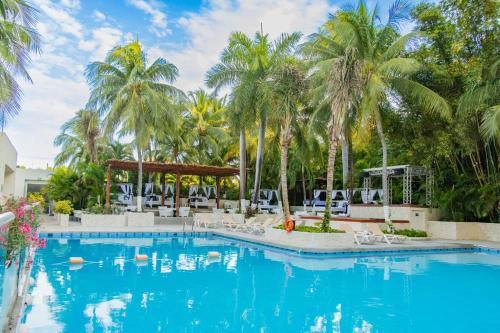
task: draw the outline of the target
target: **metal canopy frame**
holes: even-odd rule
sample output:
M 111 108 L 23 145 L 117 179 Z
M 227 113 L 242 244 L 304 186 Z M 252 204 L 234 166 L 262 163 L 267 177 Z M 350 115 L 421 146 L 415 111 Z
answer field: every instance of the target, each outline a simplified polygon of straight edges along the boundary
M 431 206 L 432 202 L 434 182 L 434 178 L 432 170 L 419 166 L 407 165 L 399 165 L 395 166 L 387 166 L 387 176 L 389 201 L 392 205 L 392 182 L 393 178 L 403 178 L 403 204 L 412 204 L 412 189 L 413 177 L 418 177 L 420 178 L 425 177 L 426 200 L 426 206 Z M 371 188 L 371 177 L 383 175 L 383 167 L 363 169 L 363 187 L 367 190 Z

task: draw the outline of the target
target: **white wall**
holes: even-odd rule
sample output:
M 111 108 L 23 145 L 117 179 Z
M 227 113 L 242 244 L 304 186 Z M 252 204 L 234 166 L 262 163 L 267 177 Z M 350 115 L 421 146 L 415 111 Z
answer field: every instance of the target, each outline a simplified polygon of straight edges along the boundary
M 17 161 L 17 153 L 14 147 L 5 133 L 0 133 L 0 194 L 7 195 L 5 196 L 13 195 L 15 191 L 15 173 Z
M 430 237 L 439 239 L 462 240 L 470 240 L 491 241 L 500 242 L 500 224 L 496 223 L 459 222 L 437 221 L 427 221 L 427 231 Z
M 15 178 L 15 197 L 25 197 L 27 194 L 27 188 L 28 184 L 40 184 L 45 185 L 48 181 L 50 177 L 53 172 L 49 170 L 37 169 L 29 169 L 17 168 Z
M 437 220 L 439 217 L 439 209 L 425 207 L 406 205 L 390 205 L 391 219 L 396 220 L 408 220 L 410 224 L 409 228 L 420 230 L 426 230 L 426 222 L 430 220 Z M 350 216 L 354 218 L 373 218 L 384 219 L 383 206 L 381 205 L 359 205 L 355 204 L 350 206 Z

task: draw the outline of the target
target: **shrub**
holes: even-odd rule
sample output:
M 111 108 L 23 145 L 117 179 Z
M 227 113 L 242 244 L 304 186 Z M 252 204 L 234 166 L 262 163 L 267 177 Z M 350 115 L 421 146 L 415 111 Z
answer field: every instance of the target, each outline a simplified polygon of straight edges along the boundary
M 43 209 L 45 205 L 45 199 L 42 193 L 38 192 L 28 193 L 27 200 L 29 204 L 32 204 L 38 202 L 39 204 L 40 210 L 44 210 Z
M 96 204 L 96 205 L 91 206 L 84 210 L 85 213 L 90 214 L 113 214 L 113 209 L 111 208 L 107 208 L 101 205 Z
M 327 231 L 323 231 L 325 230 L 321 227 L 305 226 L 295 226 L 293 230 L 296 231 L 301 232 L 320 233 L 344 233 L 344 231 L 335 229 L 328 227 Z M 279 225 L 274 227 L 276 229 L 285 230 L 283 225 Z
M 55 206 L 54 210 L 56 213 L 63 214 L 70 214 L 73 212 L 73 208 L 72 204 L 70 200 L 63 200 L 55 202 Z
M 426 237 L 428 236 L 426 232 L 426 231 L 419 230 L 413 229 L 401 229 L 399 230 L 394 230 L 394 232 L 393 233 L 397 235 L 401 235 L 409 237 Z M 385 231 L 383 232 L 385 233 L 389 233 L 391 232 Z
M 13 213 L 15 217 L 13 221 L 0 227 L 0 245 L 4 246 L 6 250 L 5 261 L 4 263 L 6 267 L 9 267 L 18 254 L 24 249 L 28 247 L 37 248 L 41 248 L 45 247 L 45 239 L 40 239 L 38 234 L 39 220 L 39 207 L 34 207 L 30 210 L 26 210 L 26 201 L 22 198 L 17 200 L 12 198 L 9 198 L 3 207 L 0 207 L 2 211 L 9 211 Z

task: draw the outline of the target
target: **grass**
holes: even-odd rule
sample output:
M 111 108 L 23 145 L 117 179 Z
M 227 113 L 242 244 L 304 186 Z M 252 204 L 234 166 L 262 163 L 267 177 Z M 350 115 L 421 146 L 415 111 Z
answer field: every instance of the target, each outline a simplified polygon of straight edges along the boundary
M 294 226 L 296 227 L 292 230 L 295 231 L 301 232 L 320 233 L 324 233 L 324 232 L 320 227 L 306 226 Z M 344 233 L 344 231 L 331 228 L 326 232 L 329 233 Z M 276 229 L 285 230 L 283 225 L 279 225 L 274 227 Z
M 413 229 L 402 229 L 398 230 L 395 230 L 394 233 L 396 235 L 401 235 L 409 237 L 428 237 L 427 232 L 425 231 Z M 391 232 L 385 231 L 383 232 L 388 234 Z

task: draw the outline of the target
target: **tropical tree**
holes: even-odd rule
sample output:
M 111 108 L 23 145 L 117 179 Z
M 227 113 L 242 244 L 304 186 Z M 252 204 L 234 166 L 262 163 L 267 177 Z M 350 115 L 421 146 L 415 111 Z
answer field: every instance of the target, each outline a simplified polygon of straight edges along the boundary
M 36 10 L 32 7 L 22 0 L 0 0 L 0 127 L 2 132 L 8 119 L 16 115 L 20 109 L 20 104 L 21 93 L 19 85 L 14 76 L 19 75 L 28 80 L 31 80 L 26 68 L 30 61 L 30 52 L 39 52 L 40 48 L 40 37 L 35 29 L 36 21 Z
M 192 141 L 193 151 L 197 155 L 196 162 L 200 164 L 206 163 L 209 164 L 222 164 L 222 159 L 220 155 L 221 148 L 223 147 L 228 136 L 226 129 L 224 127 L 224 100 L 219 100 L 213 96 L 209 96 L 204 90 L 198 90 L 197 91 L 189 93 L 187 106 L 188 110 L 188 115 L 186 119 L 186 125 L 192 136 Z
M 93 107 L 105 116 L 105 126 L 107 132 L 113 132 L 116 128 L 120 128 L 120 135 L 133 135 L 138 161 L 138 186 L 137 205 L 138 211 L 142 211 L 142 167 L 143 151 L 147 148 L 155 125 L 160 124 L 167 127 L 169 123 L 175 123 L 175 119 L 178 115 L 174 103 L 182 97 L 183 93 L 172 85 L 178 75 L 178 71 L 176 67 L 162 58 L 158 58 L 149 66 L 144 52 L 138 40 L 127 45 L 114 47 L 107 56 L 104 62 L 95 62 L 90 64 L 85 72 L 91 89 L 91 94 L 88 105 Z
M 291 141 L 293 137 L 293 128 L 297 126 L 296 123 L 299 117 L 300 107 L 300 100 L 305 88 L 305 76 L 299 65 L 290 61 L 277 70 L 276 70 L 270 83 L 273 94 L 273 112 L 271 118 L 279 123 L 280 143 L 280 180 L 285 221 L 290 218 L 290 211 L 288 195 L 288 152 Z
M 101 132 L 98 115 L 96 111 L 84 109 L 77 112 L 76 115 L 64 123 L 61 127 L 61 133 L 55 138 L 54 143 L 56 146 L 61 147 L 61 152 L 55 157 L 55 166 L 63 165 L 69 162 L 71 166 L 75 167 L 79 162 L 84 161 L 93 163 L 97 163 L 98 142 Z
M 404 57 L 406 47 L 409 41 L 417 37 L 419 33 L 412 33 L 402 36 L 398 36 L 399 23 L 408 17 L 409 6 L 406 2 L 396 1 L 390 8 L 387 22 L 383 25 L 377 25 L 378 14 L 376 10 L 370 13 L 363 1 L 355 9 L 339 11 L 325 26 L 329 40 L 323 43 L 330 46 L 325 51 L 340 55 L 340 58 L 333 55 L 332 59 L 344 59 L 342 63 L 351 64 L 353 70 L 345 71 L 340 71 L 350 81 L 354 76 L 359 88 L 350 91 L 355 93 L 354 98 L 343 98 L 344 110 L 356 104 L 361 122 L 366 124 L 369 119 L 373 119 L 381 142 L 383 176 L 382 174 L 384 216 L 386 221 L 390 224 L 390 218 L 387 171 L 387 145 L 383 129 L 381 107 L 389 105 L 390 100 L 405 99 L 414 102 L 425 110 L 449 117 L 450 109 L 446 101 L 435 92 L 416 81 L 415 75 L 421 68 L 420 63 L 414 59 Z M 339 87 L 346 87 L 345 80 L 343 85 L 335 85 Z M 349 61 L 344 60 L 346 55 L 350 57 Z M 319 41 L 324 40 L 324 36 L 320 36 Z M 333 170 L 328 170 L 328 178 Z
M 318 33 L 313 35 L 308 43 L 304 44 L 303 51 L 309 59 L 312 67 L 311 84 L 312 103 L 317 105 L 317 113 L 328 113 L 327 127 L 328 148 L 326 198 L 325 211 L 322 226 L 322 230 L 327 230 L 329 226 L 334 175 L 335 160 L 339 141 L 342 137 L 346 118 L 359 93 L 361 82 L 361 72 L 360 65 L 356 58 L 356 51 L 339 31 L 337 27 L 339 18 L 335 16 L 322 27 Z
M 382 177 L 384 216 L 386 222 L 390 223 L 390 216 L 387 165 L 387 147 L 383 127 L 381 107 L 390 103 L 391 98 L 402 99 L 413 102 L 425 111 L 439 115 L 446 119 L 450 117 L 451 111 L 447 101 L 432 90 L 417 81 L 416 74 L 423 68 L 417 60 L 405 56 L 405 49 L 409 41 L 419 36 L 418 32 L 411 33 L 398 37 L 399 23 L 408 19 L 410 5 L 406 2 L 396 1 L 390 8 L 387 23 L 379 28 L 374 24 L 378 15 L 376 11 L 370 14 L 363 2 L 360 2 L 356 11 L 341 13 L 342 31 L 347 31 L 348 34 L 360 36 L 354 39 L 357 57 L 363 68 L 363 84 L 359 104 L 359 109 L 361 120 L 374 119 L 382 148 Z
M 254 119 L 258 119 L 259 123 L 257 152 L 255 170 L 253 204 L 257 204 L 260 187 L 262 167 L 264 155 L 264 144 L 267 119 L 271 110 L 271 94 L 267 82 L 276 70 L 292 52 L 301 37 L 300 33 L 282 34 L 276 41 L 271 42 L 268 35 L 261 32 L 256 33 L 253 40 L 241 32 L 234 32 L 230 35 L 229 44 L 222 53 L 219 63 L 210 69 L 207 75 L 207 83 L 209 87 L 220 88 L 224 86 L 232 86 L 233 109 L 240 114 L 240 146 L 244 149 L 245 137 L 245 128 L 243 124 L 252 123 Z M 243 178 L 244 170 L 240 169 L 240 178 Z M 244 153 L 240 149 L 240 158 Z

